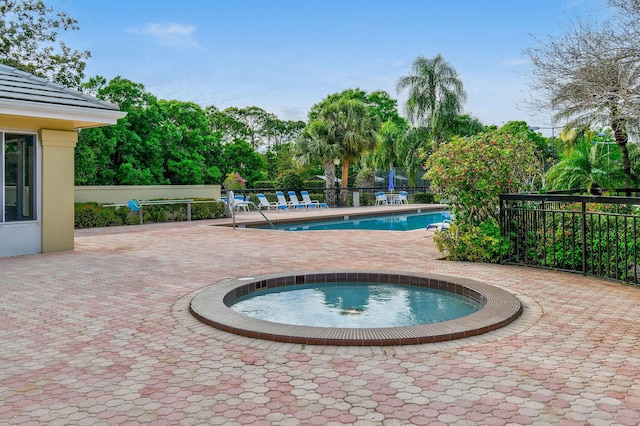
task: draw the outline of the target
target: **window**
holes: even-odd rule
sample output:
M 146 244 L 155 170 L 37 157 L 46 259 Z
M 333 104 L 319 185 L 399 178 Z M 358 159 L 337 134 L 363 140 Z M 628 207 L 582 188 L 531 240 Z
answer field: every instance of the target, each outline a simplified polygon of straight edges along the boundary
M 0 222 L 36 221 L 36 169 L 35 146 L 35 135 L 4 133 L 0 133 L 2 137 L 2 150 L 3 154 L 0 169 L 2 173 L 2 188 L 0 195 L 3 206 L 3 216 Z

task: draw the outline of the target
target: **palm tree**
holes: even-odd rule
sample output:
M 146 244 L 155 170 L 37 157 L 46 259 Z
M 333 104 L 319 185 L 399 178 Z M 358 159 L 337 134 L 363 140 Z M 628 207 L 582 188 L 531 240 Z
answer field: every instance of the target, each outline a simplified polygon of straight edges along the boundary
M 349 167 L 351 163 L 360 159 L 363 154 L 376 146 L 379 122 L 376 116 L 372 115 L 364 103 L 354 99 L 340 99 L 326 105 L 320 110 L 316 119 L 308 124 L 305 133 L 307 137 L 299 143 L 300 154 L 298 158 L 302 163 L 317 160 L 321 161 L 325 168 L 328 190 L 333 184 L 334 180 L 332 175 L 335 171 L 334 160 L 342 160 L 342 188 L 346 190 L 348 183 Z M 346 202 L 346 191 L 342 191 L 342 203 Z
M 334 159 L 336 160 L 343 156 L 343 150 L 342 146 L 331 139 L 326 123 L 321 120 L 314 120 L 307 124 L 296 144 L 297 155 L 294 156 L 294 160 L 298 161 L 302 165 L 311 165 L 321 161 L 325 171 L 326 187 L 326 200 L 329 205 L 335 205 L 336 201 L 334 187 L 336 179 Z
M 378 135 L 379 139 L 379 143 L 372 155 L 373 164 L 378 168 L 384 169 L 390 167 L 398 163 L 398 144 L 406 131 L 406 129 L 402 128 L 392 121 L 388 120 L 382 124 Z
M 562 160 L 549 169 L 546 176 L 546 186 L 550 189 L 558 190 L 573 189 L 585 189 L 593 193 L 599 194 L 602 189 L 613 189 L 629 183 L 629 178 L 620 166 L 622 157 L 619 149 L 611 151 L 609 146 L 605 152 L 605 144 L 592 141 L 594 133 L 587 129 L 576 136 L 575 132 L 565 143 L 567 147 Z
M 430 59 L 420 56 L 413 62 L 412 73 L 399 79 L 396 85 L 396 90 L 400 92 L 405 89 L 409 89 L 409 95 L 406 104 L 407 115 L 414 126 L 426 127 L 434 133 L 445 124 L 447 120 L 461 112 L 463 102 L 466 100 L 466 93 L 455 69 L 439 54 Z

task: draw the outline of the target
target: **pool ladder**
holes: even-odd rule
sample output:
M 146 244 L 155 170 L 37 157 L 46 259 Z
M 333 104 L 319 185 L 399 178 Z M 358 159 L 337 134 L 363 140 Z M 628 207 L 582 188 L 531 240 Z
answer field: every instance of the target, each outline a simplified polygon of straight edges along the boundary
M 251 201 L 247 201 L 246 203 L 253 206 L 262 216 L 269 225 L 273 228 L 275 228 L 275 226 L 266 216 L 259 208 L 255 203 Z M 232 208 L 233 224 L 234 229 L 235 227 L 235 210 L 234 212 Z

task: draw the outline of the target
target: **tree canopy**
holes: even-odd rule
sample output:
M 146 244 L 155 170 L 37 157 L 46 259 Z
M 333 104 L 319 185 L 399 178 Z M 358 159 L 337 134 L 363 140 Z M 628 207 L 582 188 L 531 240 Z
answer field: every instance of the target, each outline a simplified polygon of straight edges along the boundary
M 87 185 L 139 184 L 202 184 L 220 183 L 222 175 L 221 164 L 223 149 L 219 134 L 213 133 L 205 111 L 195 104 L 189 102 L 157 100 L 153 95 L 146 91 L 143 85 L 117 76 L 108 83 L 101 77 L 96 77 L 87 82 L 87 88 L 100 98 L 118 104 L 122 110 L 127 112 L 127 116 L 111 126 L 80 131 L 76 154 L 76 184 Z
M 610 4 L 627 14 L 620 14 L 618 20 L 600 23 L 588 22 L 578 22 L 565 34 L 539 41 L 538 46 L 526 50 L 525 54 L 533 66 L 530 83 L 539 96 L 531 101 L 531 107 L 554 111 L 554 123 L 563 123 L 565 127 L 582 129 L 608 126 L 613 130 L 614 138 L 620 149 L 622 157 L 621 167 L 628 177 L 633 177 L 627 146 L 630 134 L 637 134 L 640 129 L 640 55 L 640 26 L 636 23 L 640 17 L 640 8 L 637 1 L 625 2 L 611 0 Z
M 411 73 L 402 77 L 397 81 L 396 88 L 399 93 L 405 89 L 409 91 L 406 107 L 407 115 L 414 126 L 424 127 L 435 133 L 445 125 L 446 121 L 460 113 L 467 95 L 454 67 L 439 54 L 432 58 L 426 58 L 420 55 L 414 60 Z
M 359 160 L 365 152 L 372 151 L 377 143 L 377 132 L 380 126 L 378 115 L 362 101 L 353 96 L 353 92 L 343 92 L 344 96 L 339 94 L 331 95 L 313 108 L 309 115 L 314 118 L 308 123 L 303 136 L 297 146 L 300 153 L 298 159 L 303 163 L 318 161 L 324 163 L 328 189 L 333 185 L 335 169 L 334 161 L 342 161 L 342 187 L 346 188 L 348 184 L 349 168 L 352 163 Z
M 58 39 L 58 31 L 79 30 L 78 21 L 70 17 L 64 12 L 56 11 L 41 0 L 0 0 L 0 63 L 14 67 L 45 78 L 71 88 L 79 88 L 84 77 L 85 62 L 90 56 L 90 52 L 74 50 Z

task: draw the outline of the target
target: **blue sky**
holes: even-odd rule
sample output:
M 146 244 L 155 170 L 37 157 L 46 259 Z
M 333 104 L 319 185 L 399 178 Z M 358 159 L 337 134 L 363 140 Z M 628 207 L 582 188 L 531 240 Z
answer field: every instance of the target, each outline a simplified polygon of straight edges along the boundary
M 202 108 L 214 104 L 217 108 L 258 106 L 285 119 L 305 119 L 310 107 L 330 94 L 357 87 L 367 91 L 384 90 L 397 99 L 402 113 L 405 95 L 394 90 L 398 78 L 409 73 L 412 61 L 418 56 L 432 57 L 439 53 L 458 71 L 468 93 L 465 111 L 487 124 L 500 125 L 509 120 L 525 120 L 531 125 L 548 126 L 551 118 L 527 110 L 523 101 L 527 97 L 526 68 L 522 50 L 536 45 L 535 38 L 544 39 L 549 35 L 564 33 L 577 19 L 598 21 L 610 13 L 603 0 L 314 0 L 52 0 L 51 5 L 79 20 L 80 30 L 63 36 L 72 48 L 90 50 L 92 54 L 86 69 L 87 77 L 101 75 L 109 79 L 118 75 L 145 85 L 146 89 L 160 98 L 197 102 Z

